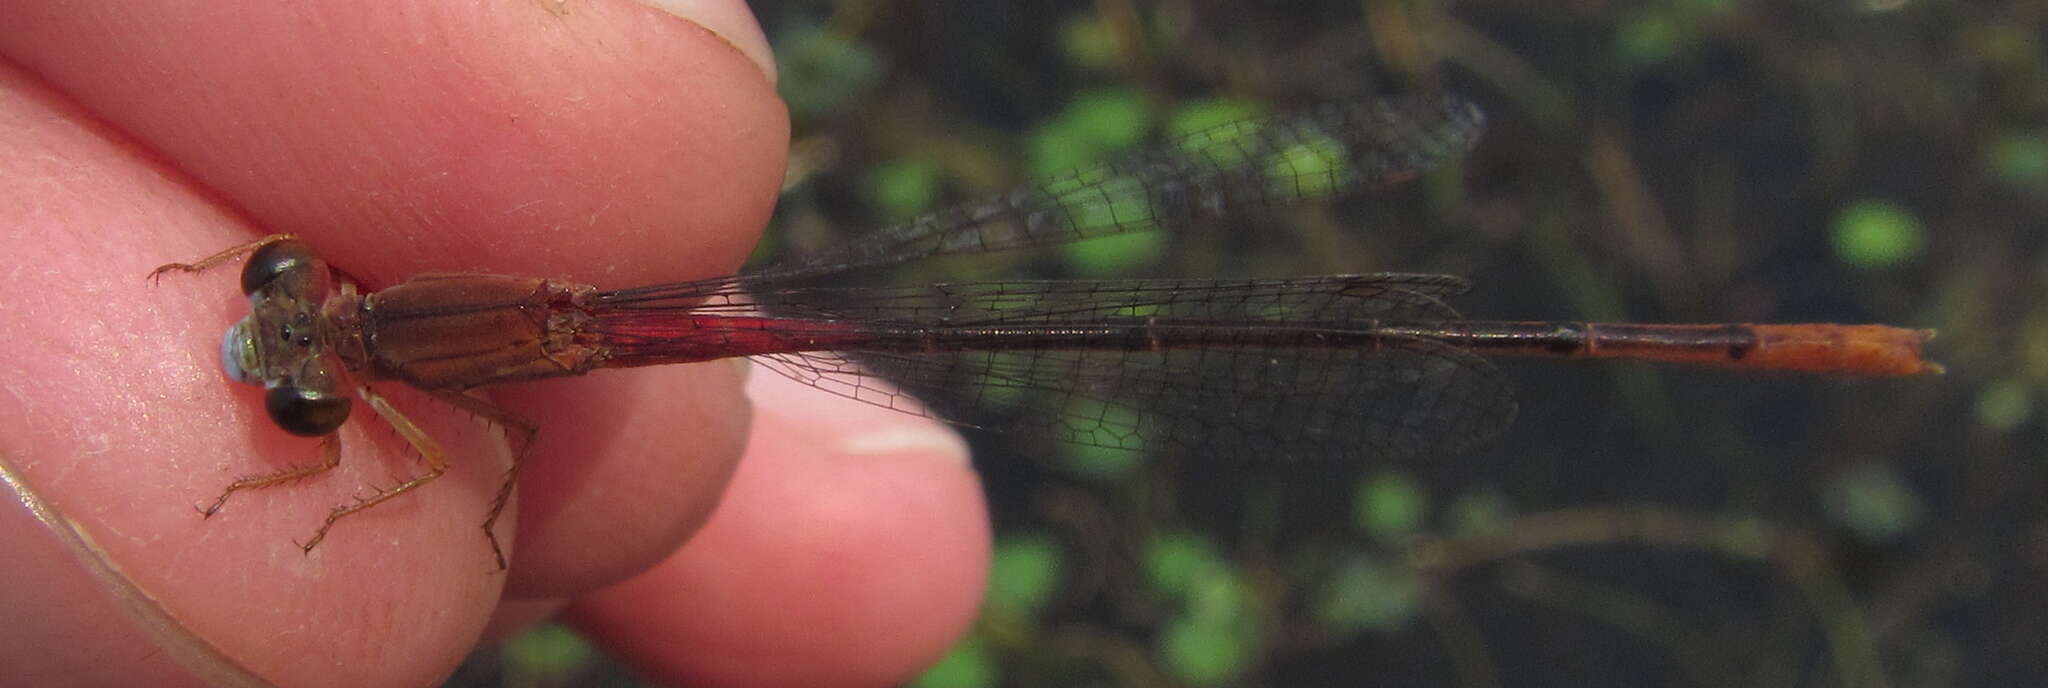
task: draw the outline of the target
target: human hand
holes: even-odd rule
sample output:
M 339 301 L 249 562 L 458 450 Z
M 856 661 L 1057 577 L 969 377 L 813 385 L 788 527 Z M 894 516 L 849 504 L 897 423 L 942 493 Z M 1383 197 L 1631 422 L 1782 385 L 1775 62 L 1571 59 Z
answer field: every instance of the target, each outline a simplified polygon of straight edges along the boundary
M 505 465 L 494 433 L 398 384 L 379 386 L 444 444 L 455 466 L 442 480 L 344 521 L 309 555 L 296 548 L 333 505 L 421 470 L 409 448 L 362 408 L 344 430 L 342 467 L 303 484 L 241 493 L 209 521 L 192 512 L 236 476 L 312 461 L 316 444 L 269 427 L 257 390 L 222 380 L 214 347 L 242 309 L 233 267 L 149 283 L 141 277 L 159 263 L 188 260 L 270 231 L 293 231 L 371 289 L 429 270 L 502 272 L 626 286 L 724 274 L 738 265 L 771 209 L 788 133 L 765 43 L 739 3 L 677 3 L 672 15 L 629 3 L 542 2 L 481 4 L 219 3 L 89 9 L 26 1 L 0 7 L 0 94 L 0 216 L 9 252 L 0 327 L 18 347 L 0 433 L 4 477 L 35 510 L 4 511 L 8 674 L 41 682 L 121 683 L 190 671 L 195 683 L 426 685 L 446 675 L 475 642 L 558 610 L 656 680 L 719 684 L 894 683 L 940 653 L 973 615 L 986 565 L 987 523 L 963 449 L 941 428 L 761 376 L 750 420 L 739 366 L 722 363 L 658 368 L 515 386 L 491 398 L 542 428 L 522 473 L 517 518 L 500 525 L 514 568 L 497 574 L 478 526 Z

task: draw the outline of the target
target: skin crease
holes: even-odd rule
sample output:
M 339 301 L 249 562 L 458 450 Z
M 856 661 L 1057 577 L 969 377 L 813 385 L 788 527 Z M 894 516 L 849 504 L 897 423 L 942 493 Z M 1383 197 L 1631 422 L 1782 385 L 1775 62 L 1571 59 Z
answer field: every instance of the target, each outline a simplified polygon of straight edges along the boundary
M 927 421 L 862 406 L 771 378 L 752 381 L 753 413 L 743 399 L 744 367 L 721 361 L 513 385 L 488 397 L 543 428 L 522 475 L 517 516 L 500 525 L 514 568 L 498 574 L 478 527 L 505 463 L 494 431 L 397 383 L 377 387 L 445 446 L 453 469 L 437 483 L 342 522 L 310 556 L 297 548 L 333 505 L 422 469 L 414 453 L 360 402 L 344 431 L 342 467 L 299 485 L 239 494 L 212 520 L 192 513 L 235 477 L 313 461 L 315 443 L 269 427 L 257 389 L 223 381 L 215 354 L 222 331 L 245 311 L 233 267 L 145 282 L 155 264 L 190 260 L 273 231 L 298 232 L 327 259 L 373 289 L 422 271 L 491 271 L 623 286 L 724 274 L 737 266 L 771 211 L 788 130 L 759 33 L 738 2 L 671 2 L 666 13 L 628 3 L 339 3 L 134 3 L 104 8 L 16 1 L 0 12 L 0 229 L 7 241 L 0 328 L 19 348 L 0 418 L 0 467 L 19 493 L 54 510 L 48 523 L 11 509 L 0 520 L 5 546 L 0 662 L 15 676 L 70 683 L 161 683 L 168 672 L 199 671 L 188 683 L 232 683 L 244 673 L 280 685 L 430 685 L 443 678 L 482 635 L 503 635 L 557 610 L 656 681 L 712 685 L 889 685 L 915 674 L 963 632 L 979 601 L 989 539 L 978 487 L 956 439 Z M 86 540 L 84 555 L 53 536 L 74 529 Z

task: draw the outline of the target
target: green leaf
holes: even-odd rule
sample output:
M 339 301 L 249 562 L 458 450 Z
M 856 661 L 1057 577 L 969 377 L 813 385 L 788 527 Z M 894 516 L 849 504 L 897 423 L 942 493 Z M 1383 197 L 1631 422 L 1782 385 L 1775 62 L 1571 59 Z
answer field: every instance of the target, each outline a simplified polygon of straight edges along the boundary
M 1262 113 L 1263 107 L 1255 101 L 1215 98 L 1185 102 L 1168 116 L 1167 130 L 1171 136 L 1178 138 L 1230 124 L 1254 119 Z
M 1060 26 L 1058 36 L 1062 54 L 1069 63 L 1082 68 L 1103 71 L 1114 70 L 1122 64 L 1122 58 L 1114 35 L 1108 26 L 1098 20 L 1095 13 L 1080 13 Z
M 1082 93 L 1066 107 L 1060 118 L 1064 126 L 1082 139 L 1104 150 L 1116 150 L 1129 147 L 1143 139 L 1148 131 L 1151 114 L 1151 106 L 1141 93 L 1132 89 L 1099 89 Z
M 1240 624 L 1229 621 L 1184 616 L 1169 621 L 1159 639 L 1159 648 L 1168 671 L 1175 677 L 1192 685 L 1205 686 L 1224 684 L 1246 669 L 1252 643 L 1251 634 Z
M 1863 199 L 1850 204 L 1837 213 L 1833 224 L 1834 244 L 1837 255 L 1850 265 L 1867 269 L 1892 267 L 1912 259 L 1918 255 L 1925 241 L 1924 231 L 1918 218 L 1906 209 L 1892 202 L 1874 199 Z
M 1270 182 L 1283 186 L 1270 191 L 1278 197 L 1299 196 L 1312 199 L 1348 185 L 1356 172 L 1346 159 L 1347 150 L 1339 143 L 1325 136 L 1305 136 L 1302 142 L 1287 147 L 1265 162 Z
M 1890 541 L 1917 525 L 1924 511 L 1923 503 L 1889 465 L 1867 464 L 1847 471 L 1836 477 L 1826 488 L 1824 503 L 1831 520 L 1855 533 L 1867 542 L 1878 543 Z
M 1999 430 L 2011 430 L 2025 423 L 2033 414 L 2032 394 L 2024 383 L 2014 378 L 1991 382 L 1979 393 L 1975 407 L 1975 414 L 1979 423 L 1988 428 Z
M 1009 536 L 998 542 L 994 552 L 986 604 L 991 612 L 1020 617 L 1034 616 L 1050 598 L 1057 587 L 1063 565 L 1063 555 L 1060 547 L 1051 537 L 1040 534 Z
M 1141 451 L 1080 444 L 1068 444 L 1064 447 L 1062 467 L 1070 474 L 1099 483 L 1113 483 L 1125 479 L 1146 463 L 1147 454 Z
M 1363 480 L 1358 486 L 1352 503 L 1354 527 L 1382 541 L 1406 539 L 1420 529 L 1425 521 L 1429 498 L 1422 487 L 1404 474 L 1393 472 L 1383 472 Z
M 586 639 L 564 626 L 548 624 L 536 627 L 505 642 L 503 655 L 504 669 L 507 676 L 534 679 L 570 676 L 596 661 L 598 654 Z M 552 683 L 556 680 L 533 680 L 528 683 Z
M 2002 182 L 2017 189 L 2030 190 L 2037 194 L 2048 188 L 2048 135 L 2041 132 L 2008 133 L 1999 137 L 1991 144 L 1989 159 L 1993 174 Z
M 1161 233 L 1152 231 L 1122 233 L 1070 244 L 1063 249 L 1067 265 L 1085 276 L 1106 276 L 1127 273 L 1135 267 L 1156 262 L 1166 249 L 1167 239 Z
M 1236 621 L 1244 617 L 1250 605 L 1250 590 L 1246 588 L 1236 570 L 1226 564 L 1213 568 L 1200 570 L 1190 581 L 1185 599 L 1187 612 L 1191 616 L 1208 619 Z
M 977 636 L 971 635 L 957 644 L 938 662 L 911 683 L 914 688 L 982 688 L 998 684 L 998 668 L 994 659 L 981 643 Z
M 806 119 L 839 109 L 877 84 L 882 76 L 881 61 L 871 49 L 837 32 L 813 26 L 796 28 L 782 34 L 775 46 L 778 75 L 778 91 L 796 119 Z
M 1076 419 L 1071 430 L 1083 439 L 1079 444 L 1093 443 L 1118 447 L 1119 440 L 1128 439 L 1135 443 L 1143 423 L 1143 416 L 1137 407 L 1085 398 L 1073 398 L 1066 404 L 1063 415 L 1071 419 Z M 1079 419 L 1085 419 L 1094 427 L 1086 427 Z
M 1229 565 L 1218 553 L 1211 540 L 1199 533 L 1182 531 L 1160 534 L 1148 542 L 1144 555 L 1145 571 L 1152 588 L 1174 598 L 1180 598 L 1188 594 L 1198 580 L 1228 573 Z
M 928 161 L 906 159 L 887 162 L 875 166 L 867 172 L 864 186 L 869 203 L 878 208 L 890 219 L 907 218 L 929 210 L 938 194 L 939 168 Z
M 1031 170 L 1036 177 L 1044 178 L 1072 172 L 1102 158 L 1105 152 L 1074 131 L 1053 123 L 1040 126 L 1027 137 L 1027 147 Z

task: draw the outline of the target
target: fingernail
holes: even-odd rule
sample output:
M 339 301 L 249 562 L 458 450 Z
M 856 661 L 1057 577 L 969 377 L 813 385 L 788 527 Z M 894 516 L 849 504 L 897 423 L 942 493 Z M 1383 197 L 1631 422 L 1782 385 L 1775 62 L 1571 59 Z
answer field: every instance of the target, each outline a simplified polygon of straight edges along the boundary
M 865 432 L 855 433 L 842 437 L 838 448 L 846 455 L 887 455 L 925 453 L 956 460 L 962 463 L 970 462 L 970 450 L 959 434 L 937 424 L 918 423 L 876 427 Z
M 837 455 L 856 456 L 890 455 L 913 453 L 940 456 L 963 463 L 971 463 L 971 452 L 963 438 L 951 428 L 930 418 L 872 405 L 778 375 L 754 375 L 748 382 L 747 390 L 756 411 L 756 431 L 781 424 L 799 431 L 821 444 L 819 448 Z
M 658 9 L 699 25 L 731 44 L 760 68 L 771 84 L 776 82 L 778 77 L 772 49 L 746 4 L 738 0 L 637 0 L 644 5 Z

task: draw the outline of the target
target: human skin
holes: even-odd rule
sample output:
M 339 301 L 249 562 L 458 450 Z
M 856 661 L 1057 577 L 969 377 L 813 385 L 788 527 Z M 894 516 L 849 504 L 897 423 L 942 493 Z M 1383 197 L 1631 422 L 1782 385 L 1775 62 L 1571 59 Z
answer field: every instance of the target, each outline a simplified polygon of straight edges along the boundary
M 487 398 L 542 428 L 522 470 L 517 506 L 498 531 L 513 557 L 510 571 L 497 572 L 479 525 L 507 461 L 497 432 L 400 384 L 377 387 L 445 446 L 453 468 L 439 481 L 341 522 L 312 553 L 299 548 L 331 507 L 423 469 L 415 453 L 360 402 L 342 433 L 342 466 L 299 484 L 238 494 L 211 520 L 194 512 L 236 477 L 315 460 L 315 443 L 270 427 L 257 389 L 223 380 L 216 351 L 222 331 L 245 311 L 233 266 L 146 282 L 149 270 L 282 230 L 296 233 L 370 290 L 427 270 L 554 276 L 611 288 L 711 276 L 735 270 L 771 211 L 788 136 L 767 47 L 741 2 L 435 3 L 128 3 L 84 7 L 26 0 L 0 5 L 0 234 L 5 236 L 0 318 L 14 364 L 0 410 L 0 472 L 25 508 L 0 510 L 0 619 L 0 683 L 260 683 L 291 685 L 425 685 L 439 682 L 474 644 L 558 613 L 656 680 L 701 685 L 883 685 L 902 681 L 941 653 L 972 619 L 986 571 L 988 533 L 978 488 L 958 440 L 928 421 L 860 406 L 722 361 L 507 386 Z

